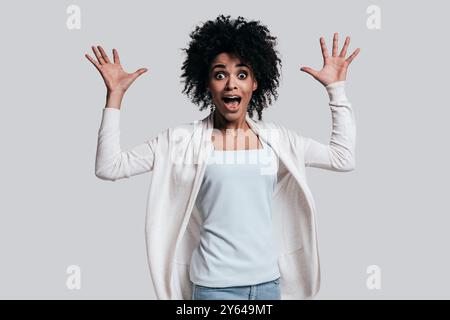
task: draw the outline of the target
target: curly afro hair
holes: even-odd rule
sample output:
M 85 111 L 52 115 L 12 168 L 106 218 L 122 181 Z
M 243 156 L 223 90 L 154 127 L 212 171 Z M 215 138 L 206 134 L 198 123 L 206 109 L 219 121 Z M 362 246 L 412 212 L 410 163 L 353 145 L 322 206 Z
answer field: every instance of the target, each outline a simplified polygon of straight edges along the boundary
M 190 34 L 191 40 L 187 49 L 180 49 L 186 51 L 187 57 L 182 66 L 183 72 L 181 76 L 185 83 L 182 93 L 186 93 L 193 103 L 199 105 L 201 111 L 209 107 L 213 112 L 214 106 L 211 95 L 207 89 L 210 65 L 218 54 L 225 52 L 237 56 L 242 62 L 251 66 L 258 85 L 257 89 L 253 92 L 247 111 L 252 119 L 254 110 L 258 112 L 258 119 L 262 120 L 262 110 L 272 103 L 272 95 L 275 101 L 278 97 L 279 75 L 278 63 L 281 71 L 281 61 L 278 56 L 278 52 L 274 48 L 277 43 L 275 37 L 271 36 L 268 28 L 257 21 L 247 21 L 241 16 L 231 21 L 229 16 L 220 15 L 213 21 L 207 21 L 201 26 L 197 26 L 194 31 Z

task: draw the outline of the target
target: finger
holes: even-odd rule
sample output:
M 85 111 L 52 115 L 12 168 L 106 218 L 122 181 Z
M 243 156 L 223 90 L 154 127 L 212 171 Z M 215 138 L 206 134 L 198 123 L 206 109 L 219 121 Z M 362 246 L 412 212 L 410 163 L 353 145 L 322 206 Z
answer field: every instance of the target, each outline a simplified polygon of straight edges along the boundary
M 345 57 L 347 53 L 347 49 L 350 42 L 350 37 L 347 36 L 343 47 L 341 51 L 339 56 L 345 58 Z
M 133 75 L 134 75 L 136 79 L 138 77 L 147 71 L 149 70 L 145 68 L 141 68 L 139 69 L 136 71 L 135 71 Z
M 95 46 L 92 46 L 92 49 L 97 59 L 100 64 L 101 65 L 105 64 L 105 60 L 104 62 L 103 58 Z
M 101 66 L 97 61 L 87 54 L 85 54 L 86 58 L 100 71 Z
M 332 54 L 333 57 L 336 57 L 338 49 L 338 33 L 334 33 L 333 39 Z
M 325 61 L 325 58 L 329 57 L 328 51 L 326 46 L 325 41 L 323 37 L 321 37 L 320 39 L 320 43 L 322 52 L 322 54 Z
M 113 55 L 114 63 L 119 64 L 120 64 L 120 60 L 119 55 L 116 49 L 113 49 Z
M 360 51 L 360 48 L 357 48 L 346 60 L 348 63 L 349 65 L 352 61 L 357 55 Z
M 315 70 L 311 68 L 307 67 L 302 67 L 300 70 L 309 74 L 313 76 L 313 77 L 317 77 L 318 72 Z
M 98 47 L 100 51 L 101 55 L 106 62 L 107 63 L 111 63 L 106 53 L 102 47 L 100 46 L 98 46 Z

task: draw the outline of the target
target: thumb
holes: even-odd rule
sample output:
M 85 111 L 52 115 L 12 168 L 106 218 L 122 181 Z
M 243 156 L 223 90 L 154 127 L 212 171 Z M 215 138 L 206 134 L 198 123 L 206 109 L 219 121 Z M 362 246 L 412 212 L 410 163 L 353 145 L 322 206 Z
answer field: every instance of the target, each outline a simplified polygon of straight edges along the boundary
M 307 67 L 302 67 L 300 70 L 309 74 L 313 76 L 314 77 L 316 77 L 318 73 L 317 71 L 311 68 Z
M 138 69 L 138 70 L 133 73 L 135 74 L 133 74 L 135 78 L 139 77 L 139 76 L 148 71 L 149 70 L 145 68 L 142 68 Z

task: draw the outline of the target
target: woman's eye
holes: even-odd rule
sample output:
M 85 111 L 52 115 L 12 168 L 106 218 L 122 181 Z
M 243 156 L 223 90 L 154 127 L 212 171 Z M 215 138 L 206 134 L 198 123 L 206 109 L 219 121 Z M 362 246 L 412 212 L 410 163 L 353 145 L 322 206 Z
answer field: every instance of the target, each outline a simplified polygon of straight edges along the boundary
M 240 72 L 242 73 L 239 73 L 238 77 L 241 79 L 245 79 L 247 76 L 248 75 L 244 72 Z M 244 77 L 239 77 L 240 75 L 244 75 Z
M 244 79 L 247 77 L 247 73 L 245 72 L 241 72 L 238 74 L 238 78 L 243 80 Z M 216 73 L 215 78 L 220 80 L 224 78 L 222 78 L 218 77 L 221 76 L 225 77 L 224 73 L 220 72 L 218 73 Z M 241 76 L 242 75 L 244 76 Z

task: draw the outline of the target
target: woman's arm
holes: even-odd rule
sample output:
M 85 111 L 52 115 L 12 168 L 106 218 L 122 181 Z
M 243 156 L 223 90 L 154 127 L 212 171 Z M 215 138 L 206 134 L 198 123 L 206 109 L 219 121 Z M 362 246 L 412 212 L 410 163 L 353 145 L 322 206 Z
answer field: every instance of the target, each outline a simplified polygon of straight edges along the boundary
M 153 167 L 154 152 L 157 141 L 156 137 L 141 144 L 127 151 L 122 151 L 120 145 L 120 112 L 121 104 L 124 94 L 133 82 L 142 74 L 148 70 L 144 68 L 139 69 L 135 72 L 130 74 L 124 71 L 120 63 L 118 52 L 113 48 L 114 63 L 111 63 L 107 55 L 101 46 L 96 47 L 92 46 L 92 49 L 97 59 L 97 61 L 85 53 L 86 58 L 95 66 L 100 73 L 105 83 L 107 90 L 106 104 L 103 110 L 102 119 L 98 135 L 98 139 L 95 166 L 95 175 L 101 179 L 115 181 L 115 180 L 151 171 Z
M 330 100 L 329 104 L 332 114 L 332 131 L 329 144 L 323 144 L 309 137 L 301 137 L 304 157 L 305 166 L 314 167 L 336 171 L 352 171 L 355 167 L 355 158 L 356 130 L 354 114 L 351 104 L 348 100 L 345 93 L 345 81 L 339 81 L 327 85 L 326 88 Z
M 317 80 L 325 86 L 330 100 L 329 105 L 332 112 L 332 132 L 329 144 L 323 144 L 311 138 L 305 137 L 301 137 L 302 140 L 300 144 L 304 153 L 305 166 L 316 167 L 336 171 L 349 171 L 354 169 L 355 165 L 355 155 L 356 133 L 355 119 L 352 107 L 345 94 L 345 83 L 348 66 L 357 55 L 361 49 L 357 49 L 346 59 L 345 57 L 350 40 L 347 36 L 344 45 L 339 55 L 337 55 L 338 47 L 338 33 L 335 33 L 333 39 L 333 46 L 332 57 L 329 56 L 324 39 L 321 36 L 320 41 L 324 64 L 322 70 L 318 71 L 312 69 L 308 67 L 302 67 L 301 70 L 312 75 Z
M 122 151 L 120 145 L 120 109 L 107 107 L 103 109 L 102 119 L 98 135 L 98 139 L 95 166 L 95 174 L 99 179 L 114 181 L 118 179 L 127 178 L 136 175 L 151 171 L 153 167 L 154 154 L 158 137 L 149 140 L 126 151 Z

